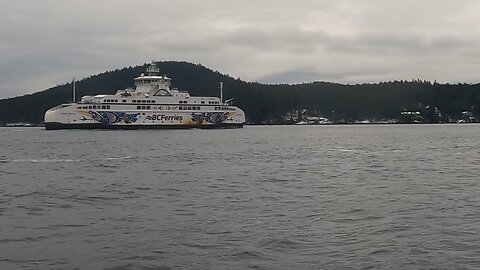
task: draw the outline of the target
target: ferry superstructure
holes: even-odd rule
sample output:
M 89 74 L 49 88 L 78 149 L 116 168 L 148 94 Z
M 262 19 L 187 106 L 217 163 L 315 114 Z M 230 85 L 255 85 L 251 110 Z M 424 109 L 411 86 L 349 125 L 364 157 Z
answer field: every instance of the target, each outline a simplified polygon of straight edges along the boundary
M 223 97 L 212 97 L 190 96 L 188 92 L 179 90 L 171 87 L 171 79 L 159 73 L 158 67 L 153 63 L 147 67 L 146 72 L 134 79 L 135 87 L 123 90 L 119 90 L 113 95 L 83 96 L 80 102 L 63 104 L 50 109 L 45 113 L 44 123 L 46 130 L 65 129 L 151 129 L 174 128 L 241 128 L 245 122 L 245 115 L 243 110 L 231 104 L 231 100 L 223 101 Z

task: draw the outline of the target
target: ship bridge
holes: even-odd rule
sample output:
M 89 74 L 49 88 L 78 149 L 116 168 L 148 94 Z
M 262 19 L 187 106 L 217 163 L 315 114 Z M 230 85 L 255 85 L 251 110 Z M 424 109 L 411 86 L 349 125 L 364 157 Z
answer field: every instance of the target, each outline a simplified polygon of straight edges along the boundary
M 158 67 L 152 62 L 147 68 L 146 73 L 142 73 L 139 77 L 134 78 L 135 90 L 133 91 L 139 94 L 147 94 L 150 96 L 185 96 L 182 92 L 170 89 L 171 83 L 171 79 L 165 75 L 161 75 Z

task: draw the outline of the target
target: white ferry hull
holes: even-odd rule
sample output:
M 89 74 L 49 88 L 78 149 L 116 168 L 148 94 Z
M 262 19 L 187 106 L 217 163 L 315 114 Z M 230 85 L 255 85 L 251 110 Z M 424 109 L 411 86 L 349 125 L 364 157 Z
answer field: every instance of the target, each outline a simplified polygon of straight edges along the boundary
M 169 125 L 116 125 L 111 125 L 99 123 L 71 124 L 59 123 L 53 122 L 44 123 L 46 130 L 76 129 L 117 129 L 124 130 L 147 129 L 189 129 L 193 128 L 204 129 L 221 129 L 238 128 L 242 128 L 244 124 L 230 123 L 226 123 L 210 125 L 185 125 L 181 124 Z
M 171 129 L 176 129 L 199 128 L 205 129 L 224 128 L 242 128 L 245 120 L 243 111 L 237 108 L 235 111 L 195 111 L 184 112 L 176 111 L 172 112 L 162 111 L 126 111 L 80 110 L 76 109 L 77 104 L 70 104 L 63 108 L 46 111 L 44 125 L 47 130 L 70 129 Z

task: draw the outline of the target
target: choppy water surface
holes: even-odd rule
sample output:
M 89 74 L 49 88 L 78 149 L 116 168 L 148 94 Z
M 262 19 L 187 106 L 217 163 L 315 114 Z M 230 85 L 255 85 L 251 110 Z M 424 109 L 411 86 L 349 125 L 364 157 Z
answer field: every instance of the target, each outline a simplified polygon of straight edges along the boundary
M 419 126 L 397 125 L 393 126 L 321 126 L 251 127 L 235 130 L 115 131 L 47 131 L 35 128 L 0 128 L 0 269 L 319 269 L 480 269 L 480 125 L 445 125 Z

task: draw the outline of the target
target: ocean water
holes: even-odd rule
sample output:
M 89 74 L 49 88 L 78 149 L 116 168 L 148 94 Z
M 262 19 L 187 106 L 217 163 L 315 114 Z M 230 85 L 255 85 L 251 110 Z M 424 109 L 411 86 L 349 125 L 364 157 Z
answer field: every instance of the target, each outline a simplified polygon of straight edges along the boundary
M 273 126 L 257 126 L 234 130 L 172 130 L 124 131 L 80 130 L 48 131 L 38 128 L 0 128 L 0 269 L 451 269 L 480 269 L 480 125 L 466 125 Z

